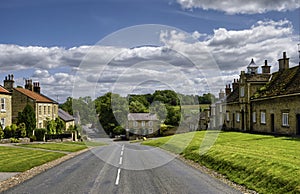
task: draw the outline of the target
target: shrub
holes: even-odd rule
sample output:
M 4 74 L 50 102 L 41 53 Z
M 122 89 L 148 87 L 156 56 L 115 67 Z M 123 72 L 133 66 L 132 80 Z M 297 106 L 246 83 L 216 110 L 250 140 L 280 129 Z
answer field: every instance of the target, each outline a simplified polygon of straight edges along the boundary
M 26 137 L 26 127 L 25 123 L 20 123 L 18 126 L 17 131 L 18 137 L 21 138 Z
M 4 132 L 0 123 L 0 139 L 4 138 Z
M 42 128 L 37 128 L 37 130 L 36 128 L 34 132 L 35 134 L 37 142 L 38 141 L 44 141 L 44 138 L 46 133 L 46 129 Z
M 19 139 L 15 138 L 11 137 L 13 138 L 10 138 L 10 142 L 13 143 L 19 143 L 21 141 Z
M 35 135 L 31 135 L 30 138 L 30 142 L 36 141 L 37 139 Z
M 12 137 L 12 133 L 11 128 L 10 126 L 6 126 L 4 129 L 4 138 L 8 138 Z

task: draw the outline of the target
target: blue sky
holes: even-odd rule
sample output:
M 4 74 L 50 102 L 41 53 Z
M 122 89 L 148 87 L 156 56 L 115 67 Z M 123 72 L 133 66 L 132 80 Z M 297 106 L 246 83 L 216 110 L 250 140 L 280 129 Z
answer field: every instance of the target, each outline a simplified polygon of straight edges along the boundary
M 122 29 L 138 25 L 155 24 L 170 26 L 161 30 L 176 30 L 188 33 L 206 46 L 218 69 L 220 77 L 214 81 L 220 83 L 215 87 L 209 87 L 211 73 L 206 76 L 204 70 L 200 70 L 204 76 L 186 72 L 192 72 L 190 67 L 183 65 L 175 71 L 184 72 L 188 86 L 197 88 L 192 94 L 200 94 L 206 92 L 212 92 L 216 94 L 220 87 L 238 76 L 240 70 L 245 70 L 252 57 L 261 66 L 266 58 L 272 65 L 272 70 L 276 71 L 277 66 L 276 61 L 285 50 L 291 59 L 291 65 L 295 65 L 298 59 L 297 50 L 297 43 L 299 43 L 299 29 L 300 7 L 299 2 L 294 0 L 280 1 L 257 0 L 248 2 L 237 0 L 227 3 L 223 1 L 193 0 L 78 0 L 30 0 L 26 1 L 18 0 L 2 0 L 0 4 L 0 59 L 0 80 L 8 73 L 15 74 L 17 85 L 23 85 L 23 76 L 41 82 L 42 92 L 52 97 L 59 95 L 61 101 L 74 94 L 74 84 L 78 79 L 77 75 L 89 78 L 96 75 L 78 74 L 78 70 L 82 72 L 82 62 L 92 46 L 100 42 L 106 37 L 110 36 L 117 40 L 119 36 L 126 39 L 141 37 L 144 35 L 137 32 L 124 36 Z M 102 87 L 101 91 L 94 91 L 95 95 L 99 95 L 111 90 L 112 83 L 117 83 L 109 79 L 128 71 L 129 63 L 127 58 L 126 64 L 121 67 L 107 68 L 111 70 L 106 72 L 104 80 L 96 76 L 95 82 L 85 82 L 94 88 Z M 177 46 L 184 41 L 173 34 L 169 40 L 161 41 L 170 48 L 189 56 L 195 51 L 194 43 Z M 131 57 L 132 63 L 143 62 L 147 54 L 158 51 L 156 49 L 134 49 L 135 55 Z M 111 47 L 109 49 L 114 56 L 121 53 L 130 55 L 130 52 Z M 145 84 L 148 80 L 145 80 L 143 92 L 151 91 L 155 88 L 161 88 L 157 85 Z M 148 71 L 138 66 L 139 71 L 151 72 L 151 77 L 155 77 L 154 64 Z M 184 91 L 184 85 L 180 88 L 169 85 L 169 87 L 179 91 Z M 124 82 L 124 88 L 137 82 L 130 82 Z M 158 64 L 161 69 L 155 71 L 162 73 L 164 68 L 162 64 Z M 99 71 L 103 71 L 103 64 L 98 63 Z M 153 60 L 158 60 L 157 55 L 151 55 Z M 109 55 L 103 51 L 99 51 L 101 55 Z M 195 64 L 195 68 L 199 70 L 200 64 Z M 133 31 L 139 29 L 132 27 Z M 170 63 L 169 59 L 163 61 Z M 178 67 L 172 63 L 172 67 Z

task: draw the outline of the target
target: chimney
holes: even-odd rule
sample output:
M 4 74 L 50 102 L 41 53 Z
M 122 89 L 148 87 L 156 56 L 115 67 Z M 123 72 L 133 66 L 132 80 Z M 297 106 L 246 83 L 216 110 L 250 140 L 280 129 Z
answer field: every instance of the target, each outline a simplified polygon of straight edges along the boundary
M 265 61 L 265 65 L 260 67 L 263 69 L 262 70 L 262 74 L 270 74 L 270 70 L 271 66 L 268 66 L 267 61 L 266 59 Z
M 283 58 L 278 60 L 279 64 L 279 71 L 283 71 L 284 70 L 289 69 L 289 58 L 286 57 L 286 52 L 283 52 Z
M 220 90 L 219 95 L 219 99 L 224 99 L 225 98 L 225 94 L 223 90 Z
M 33 91 L 40 94 L 40 86 L 39 82 L 34 82 L 33 85 Z
M 231 92 L 230 84 L 228 84 L 227 86 L 226 84 L 225 93 L 227 97 Z
M 13 92 L 12 91 L 14 87 L 14 78 L 13 74 L 9 74 L 9 75 L 5 77 L 4 84 L 4 88 L 8 90 L 9 92 Z
M 25 83 L 25 89 L 27 89 L 31 91 L 33 91 L 33 87 L 32 80 L 28 79 L 28 81 L 26 78 Z
M 236 88 L 238 88 L 239 84 L 238 82 L 239 80 L 238 79 L 234 79 L 234 83 L 232 85 L 234 91 Z

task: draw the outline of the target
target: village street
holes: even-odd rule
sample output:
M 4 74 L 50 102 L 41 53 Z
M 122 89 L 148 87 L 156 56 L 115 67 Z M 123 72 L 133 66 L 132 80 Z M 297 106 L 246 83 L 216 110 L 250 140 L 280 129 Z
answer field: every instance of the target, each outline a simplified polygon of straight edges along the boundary
M 50 169 L 23 183 L 4 192 L 5 193 L 239 193 L 223 183 L 187 165 L 170 154 L 157 148 L 154 148 L 137 144 L 131 144 L 127 142 L 112 142 L 108 145 L 94 148 L 69 160 L 62 163 L 54 168 Z

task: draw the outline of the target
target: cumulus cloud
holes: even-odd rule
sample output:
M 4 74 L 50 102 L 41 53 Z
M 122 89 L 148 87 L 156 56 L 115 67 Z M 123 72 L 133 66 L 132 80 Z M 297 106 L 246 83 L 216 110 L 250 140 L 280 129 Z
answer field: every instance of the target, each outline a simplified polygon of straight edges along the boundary
M 213 0 L 215 1 L 207 0 L 177 0 L 177 4 L 178 2 L 184 9 L 188 9 L 199 8 L 206 10 L 216 10 L 224 12 L 228 14 L 252 14 L 263 13 L 271 11 L 279 11 L 281 12 L 296 9 L 300 7 L 300 4 L 298 0 L 284 0 L 286 1 L 278 0 L 250 0 L 252 1 L 236 0 L 227 1 L 221 0 Z
M 258 22 L 247 29 L 237 30 L 230 30 L 223 28 L 215 29 L 212 35 L 204 35 L 197 31 L 191 34 L 180 32 L 175 30 L 163 31 L 158 35 L 163 46 L 143 46 L 131 49 L 111 46 L 83 46 L 71 48 L 53 47 L 46 47 L 10 45 L 0 44 L 0 67 L 2 73 L 32 69 L 31 74 L 25 76 L 41 83 L 43 93 L 55 99 L 59 96 L 59 100 L 63 101 L 69 96 L 84 96 L 88 95 L 96 97 L 110 91 L 120 92 L 125 95 L 129 91 L 147 91 L 151 92 L 156 89 L 173 89 L 179 92 L 192 94 L 204 92 L 211 92 L 215 94 L 227 83 L 238 76 L 241 70 L 245 70 L 252 57 L 258 65 L 263 65 L 266 58 L 274 71 L 278 70 L 277 61 L 285 50 L 290 58 L 291 66 L 298 64 L 297 39 L 293 33 L 293 27 L 290 21 L 286 20 L 275 21 L 271 20 L 258 21 Z M 198 41 L 199 37 L 204 37 L 204 41 Z M 78 88 L 77 94 L 73 89 Z

